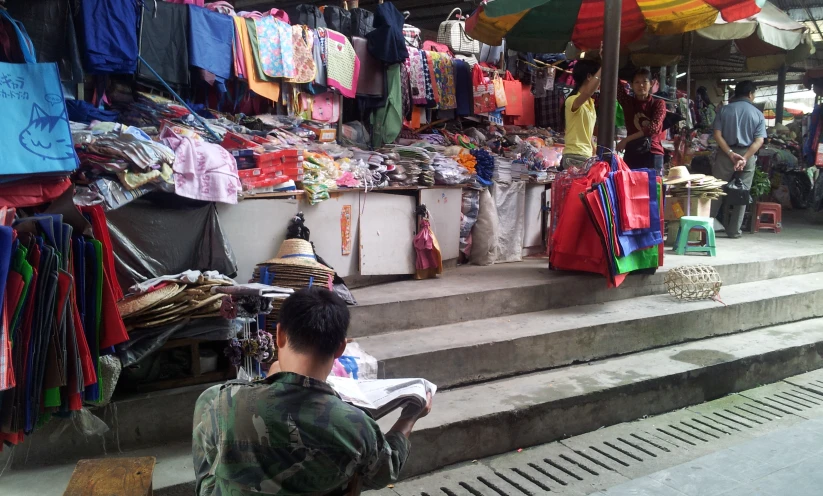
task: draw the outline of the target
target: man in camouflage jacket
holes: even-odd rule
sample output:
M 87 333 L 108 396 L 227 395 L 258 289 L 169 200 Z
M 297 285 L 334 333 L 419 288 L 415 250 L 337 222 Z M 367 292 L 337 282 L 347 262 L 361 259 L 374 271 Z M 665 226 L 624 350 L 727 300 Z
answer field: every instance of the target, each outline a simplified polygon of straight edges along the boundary
M 431 402 L 422 412 L 404 413 L 391 430 L 384 435 L 377 424 L 361 410 L 343 402 L 325 381 L 331 371 L 334 360 L 345 351 L 349 312 L 344 302 L 331 291 L 311 288 L 296 293 L 284 302 L 276 335 L 279 360 L 275 365 L 280 371 L 257 383 L 231 382 L 213 387 L 204 392 L 196 402 L 193 430 L 193 456 L 196 475 L 196 494 L 200 496 L 285 495 L 339 495 L 353 478 L 359 477 L 366 488 L 378 489 L 396 481 L 409 453 L 410 445 L 408 439 L 415 422 L 431 411 Z

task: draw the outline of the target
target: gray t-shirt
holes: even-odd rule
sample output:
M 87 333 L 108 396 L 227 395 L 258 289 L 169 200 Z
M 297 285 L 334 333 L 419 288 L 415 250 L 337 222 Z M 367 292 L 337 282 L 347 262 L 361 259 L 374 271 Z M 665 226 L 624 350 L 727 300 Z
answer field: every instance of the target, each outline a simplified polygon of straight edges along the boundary
M 746 99 L 733 100 L 718 111 L 713 126 L 713 130 L 719 130 L 729 146 L 749 147 L 756 137 L 767 138 L 764 114 L 756 106 Z

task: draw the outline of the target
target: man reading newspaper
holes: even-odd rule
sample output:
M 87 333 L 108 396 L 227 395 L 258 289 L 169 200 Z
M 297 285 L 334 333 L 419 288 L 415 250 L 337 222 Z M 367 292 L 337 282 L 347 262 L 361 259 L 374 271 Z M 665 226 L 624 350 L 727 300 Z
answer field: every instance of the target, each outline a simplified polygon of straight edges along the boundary
M 396 481 L 409 453 L 409 436 L 416 421 L 431 412 L 431 395 L 422 411 L 419 407 L 406 409 L 391 430 L 384 435 L 374 420 L 363 411 L 342 401 L 326 381 L 335 360 L 344 353 L 350 312 L 341 298 L 328 290 L 311 288 L 296 292 L 283 303 L 276 335 L 279 358 L 276 371 L 264 381 L 255 383 L 231 382 L 213 387 L 204 392 L 196 403 L 193 430 L 193 456 L 196 475 L 196 494 L 201 496 L 266 494 L 271 495 L 345 495 L 351 481 L 359 479 L 366 488 L 381 488 Z

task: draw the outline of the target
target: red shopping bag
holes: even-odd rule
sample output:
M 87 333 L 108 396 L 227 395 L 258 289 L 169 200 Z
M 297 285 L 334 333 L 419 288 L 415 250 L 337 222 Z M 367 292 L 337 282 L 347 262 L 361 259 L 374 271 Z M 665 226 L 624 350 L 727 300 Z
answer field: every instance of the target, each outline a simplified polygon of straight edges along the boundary
M 473 97 L 474 101 L 474 114 L 482 114 L 494 111 L 497 107 L 493 83 L 488 81 L 479 65 L 475 65 L 472 70 Z
M 637 229 L 646 229 L 650 227 L 650 218 L 649 175 L 644 171 L 618 171 L 614 177 L 618 197 L 619 213 L 622 231 Z
M 531 91 L 531 85 L 521 84 L 521 114 L 513 118 L 513 124 L 521 126 L 534 126 L 536 121 L 535 118 L 535 102 L 534 97 Z
M 507 102 L 506 108 L 504 114 L 508 116 L 519 116 L 523 114 L 522 85 L 520 81 L 515 80 L 509 71 L 507 71 L 503 84 Z

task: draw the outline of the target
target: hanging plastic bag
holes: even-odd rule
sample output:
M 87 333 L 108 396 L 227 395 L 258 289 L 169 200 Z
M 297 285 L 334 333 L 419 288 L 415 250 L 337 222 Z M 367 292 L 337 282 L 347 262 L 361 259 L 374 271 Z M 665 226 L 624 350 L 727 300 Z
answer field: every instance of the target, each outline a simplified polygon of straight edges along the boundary
M 496 102 L 493 82 L 489 83 L 483 74 L 483 72 L 479 65 L 475 65 L 472 70 L 473 97 L 474 99 L 474 114 L 484 114 L 496 110 Z
M 515 80 L 510 72 L 506 70 L 506 75 L 503 81 L 504 90 L 507 103 L 504 114 L 508 116 L 519 116 L 523 114 L 522 85 L 520 81 Z

